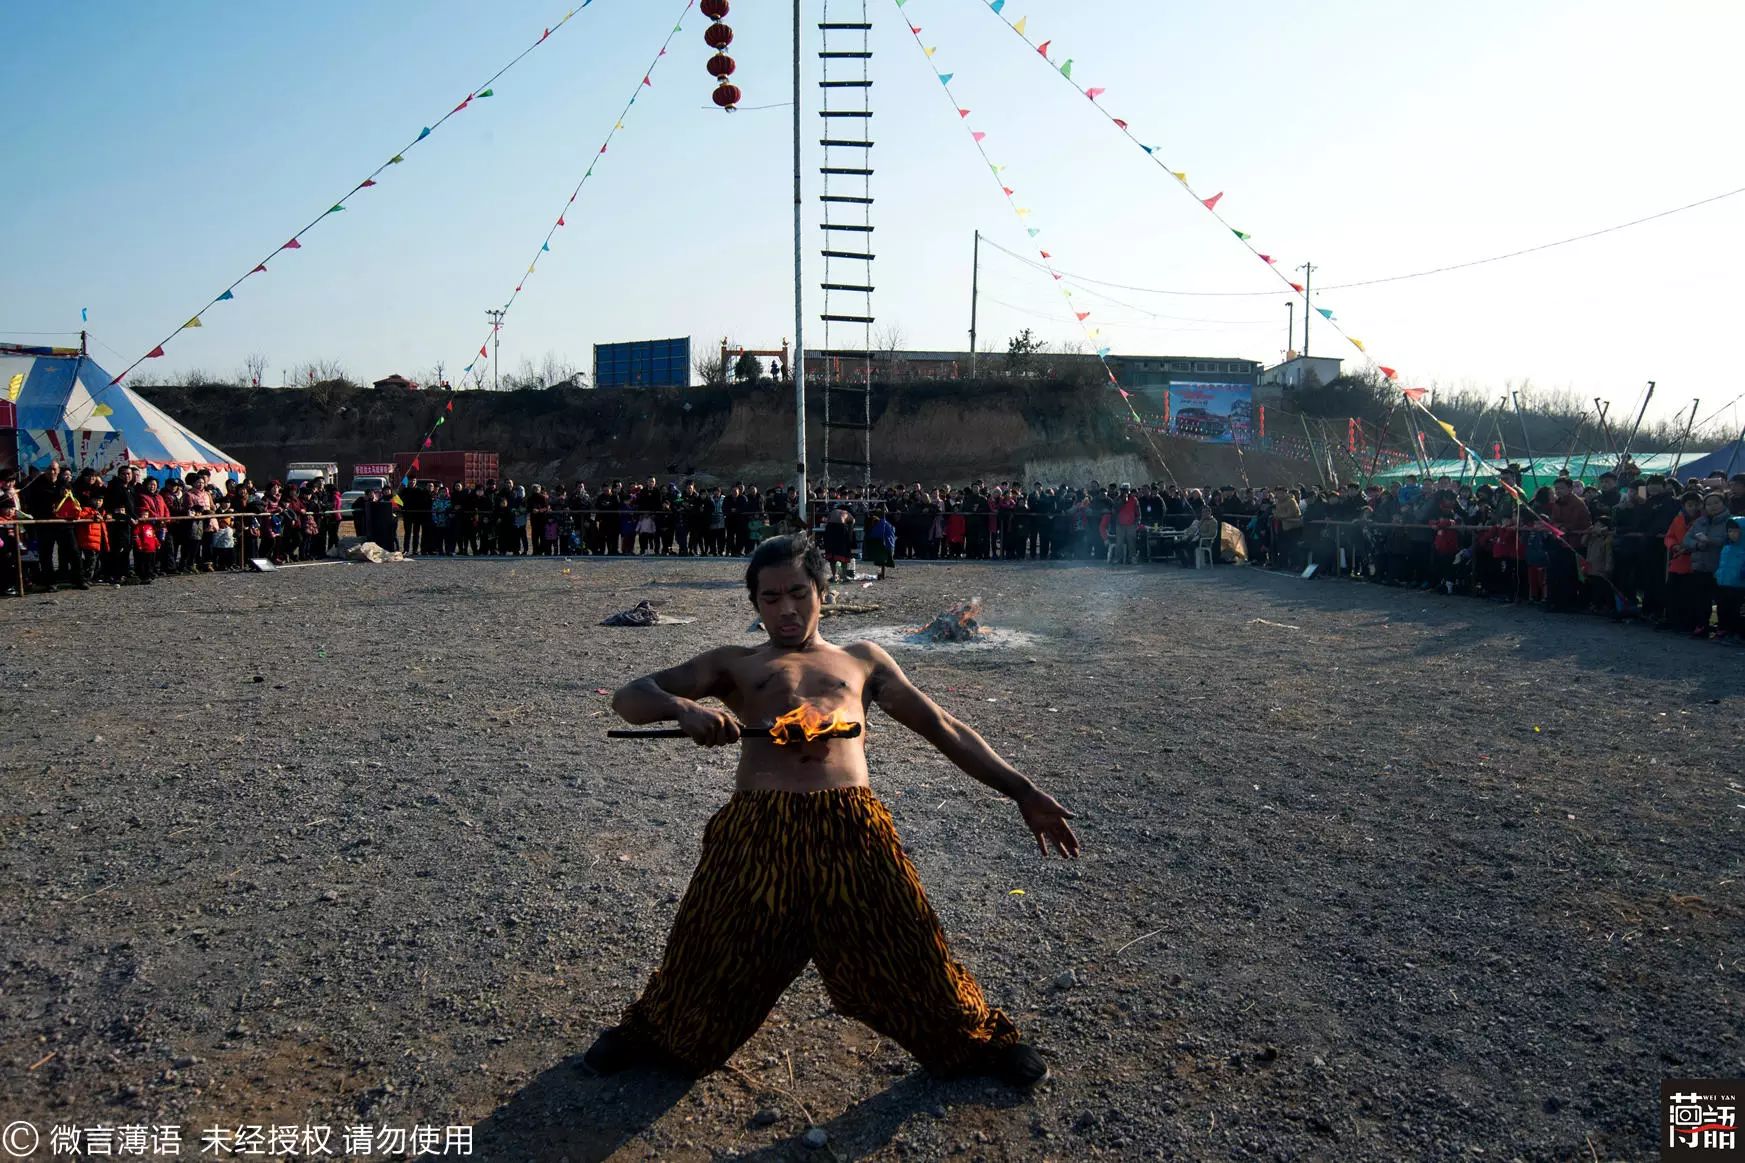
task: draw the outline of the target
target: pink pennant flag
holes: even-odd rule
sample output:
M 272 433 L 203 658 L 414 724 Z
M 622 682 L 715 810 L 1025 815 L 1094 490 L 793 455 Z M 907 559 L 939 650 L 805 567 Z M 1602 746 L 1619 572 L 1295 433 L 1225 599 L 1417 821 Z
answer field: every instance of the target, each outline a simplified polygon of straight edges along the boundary
M 557 221 L 556 225 L 559 227 L 562 227 L 566 225 L 564 217 L 560 215 L 560 217 Z
M 360 188 L 369 188 L 374 186 L 378 183 L 373 179 L 367 179 L 361 184 Z
M 1304 292 L 1304 286 L 1293 282 L 1289 284 L 1294 291 L 1300 294 Z
M 432 439 L 429 437 L 424 438 L 422 447 L 425 449 L 429 449 L 432 445 Z
M 479 357 L 488 357 L 486 346 L 482 345 L 479 351 Z
M 1103 88 L 1091 88 L 1085 93 L 1090 100 L 1094 101 L 1107 90 Z
M 1123 120 L 1115 117 L 1112 122 L 1125 132 L 1128 128 L 1128 123 Z
M 546 28 L 542 34 L 540 39 L 540 43 L 541 43 L 550 36 L 550 29 Z
M 1060 281 L 1064 277 L 1059 273 L 1052 273 L 1052 276 L 1055 281 Z
M 607 152 L 608 147 L 604 144 L 599 151 L 602 155 Z
M 919 27 L 910 25 L 910 30 L 912 34 L 919 36 L 923 30 Z
M 979 131 L 973 131 L 972 136 L 973 140 L 978 143 L 984 140 L 987 135 L 985 132 Z
M 961 118 L 966 118 L 971 114 L 971 110 L 964 108 L 959 108 L 958 111 Z
M 522 291 L 522 285 L 518 284 L 515 288 L 515 293 L 518 294 Z
M 474 96 L 470 95 L 451 111 L 451 115 L 462 111 L 469 106 Z
M 1011 197 L 1015 195 L 1015 192 L 1011 187 L 1002 187 L 1003 192 L 1006 196 Z
M 652 81 L 650 76 L 645 74 L 642 83 L 645 86 L 652 87 Z
M 267 267 L 263 264 L 259 264 L 250 272 L 251 274 L 256 273 L 266 273 Z
M 658 56 L 663 57 L 667 54 L 667 49 L 663 47 L 659 52 Z
M 1208 210 L 1214 210 L 1221 199 L 1224 195 L 1222 191 L 1210 197 L 1201 200 Z
M 1049 47 L 1051 46 L 1052 40 L 1043 42 L 1039 47 L 1038 51 L 1041 56 L 1047 59 Z
M 1259 257 L 1265 262 L 1269 264 L 1276 264 L 1276 259 L 1269 255 L 1261 254 Z
M 1388 379 L 1392 380 L 1397 377 L 1397 370 L 1386 366 L 1378 365 L 1379 369 Z
M 151 350 L 144 358 L 159 358 L 165 355 L 164 348 L 160 345 Z
M 300 249 L 301 245 L 297 238 L 293 238 L 281 247 L 282 250 Z
M 1051 259 L 1053 255 L 1046 251 L 1039 251 L 1041 257 L 1045 259 Z
M 1130 399 L 1130 394 L 1127 390 L 1120 388 L 1117 389 L 1124 400 Z
M 1091 312 L 1075 312 L 1076 316 L 1079 321 L 1082 322 L 1089 318 Z

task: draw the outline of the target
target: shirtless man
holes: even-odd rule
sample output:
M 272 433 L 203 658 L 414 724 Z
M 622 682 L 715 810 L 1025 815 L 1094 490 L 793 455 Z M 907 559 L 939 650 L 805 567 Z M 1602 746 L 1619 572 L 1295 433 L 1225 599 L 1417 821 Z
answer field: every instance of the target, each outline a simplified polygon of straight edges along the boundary
M 824 641 L 818 631 L 829 570 L 821 552 L 803 535 L 766 540 L 752 556 L 745 579 L 770 640 L 760 647 L 725 646 L 625 686 L 614 695 L 614 710 L 632 724 L 672 720 L 701 746 L 742 745 L 734 796 L 705 829 L 702 857 L 682 902 L 660 967 L 620 1025 L 604 1032 L 584 1060 L 602 1075 L 640 1064 L 659 1064 L 699 1076 L 717 1068 L 760 1027 L 768 1012 L 809 960 L 814 961 L 836 1008 L 901 1044 L 935 1074 L 994 1074 L 1017 1086 L 1030 1086 L 1047 1075 L 1046 1065 L 1003 1012 L 989 1007 L 973 977 L 949 955 L 941 929 L 886 810 L 871 792 L 863 741 L 868 703 L 925 738 L 968 774 L 1015 800 L 1043 855 L 1078 856 L 1070 812 L 998 756 L 984 739 L 913 686 L 886 650 L 865 641 L 843 648 Z M 863 736 L 781 745 L 741 724 L 766 724 L 802 704 L 862 725 Z M 711 696 L 726 705 L 725 712 L 699 704 Z

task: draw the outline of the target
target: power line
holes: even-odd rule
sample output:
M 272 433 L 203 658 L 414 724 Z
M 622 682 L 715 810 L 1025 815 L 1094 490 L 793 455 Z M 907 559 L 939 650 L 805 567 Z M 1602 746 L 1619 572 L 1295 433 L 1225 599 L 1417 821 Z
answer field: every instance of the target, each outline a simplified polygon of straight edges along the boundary
M 1745 186 L 1677 207 L 1578 235 L 1505 253 L 1410 273 L 1357 281 L 1325 287 L 1322 291 L 1336 291 L 1420 278 L 1506 260 L 1598 237 L 1680 213 L 1745 193 Z M 1276 291 L 1229 292 L 1168 290 L 1117 283 L 1061 271 L 1075 281 L 1139 293 L 1199 297 L 1269 297 L 1280 293 Z M 995 242 L 989 242 L 993 246 L 1027 265 L 1043 269 L 1042 265 Z

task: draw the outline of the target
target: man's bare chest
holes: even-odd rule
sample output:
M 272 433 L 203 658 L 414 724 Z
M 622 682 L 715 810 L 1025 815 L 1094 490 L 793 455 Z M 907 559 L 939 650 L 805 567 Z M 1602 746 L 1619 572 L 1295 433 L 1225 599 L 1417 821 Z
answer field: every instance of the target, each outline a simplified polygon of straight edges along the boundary
M 859 720 L 863 713 L 867 679 L 866 670 L 850 657 L 822 662 L 810 659 L 757 664 L 735 668 L 732 674 L 734 686 L 729 702 L 745 723 L 764 723 L 805 703 L 825 714 L 840 709 L 850 720 Z

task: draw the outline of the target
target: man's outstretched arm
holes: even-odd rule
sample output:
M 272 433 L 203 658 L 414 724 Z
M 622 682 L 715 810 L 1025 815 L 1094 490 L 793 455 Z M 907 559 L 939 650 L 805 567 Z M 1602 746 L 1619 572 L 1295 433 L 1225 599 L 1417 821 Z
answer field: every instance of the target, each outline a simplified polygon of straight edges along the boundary
M 675 719 L 688 736 L 702 746 L 723 746 L 736 743 L 740 736 L 739 724 L 733 716 L 725 711 L 702 706 L 697 700 L 708 697 L 720 697 L 727 692 L 728 676 L 725 667 L 725 652 L 733 648 L 718 648 L 679 665 L 638 679 L 618 689 L 612 700 L 613 711 L 629 722 L 638 725 Z
M 1077 857 L 1080 844 L 1067 822 L 1074 815 L 1004 760 L 977 731 L 960 721 L 912 684 L 888 652 L 875 644 L 864 643 L 857 646 L 869 656 L 875 668 L 869 684 L 875 703 L 895 720 L 920 735 L 971 777 L 1016 801 L 1044 856 L 1048 855 L 1050 841 L 1061 856 Z

